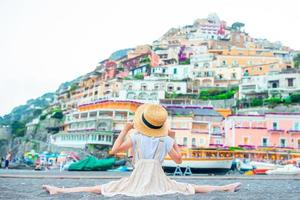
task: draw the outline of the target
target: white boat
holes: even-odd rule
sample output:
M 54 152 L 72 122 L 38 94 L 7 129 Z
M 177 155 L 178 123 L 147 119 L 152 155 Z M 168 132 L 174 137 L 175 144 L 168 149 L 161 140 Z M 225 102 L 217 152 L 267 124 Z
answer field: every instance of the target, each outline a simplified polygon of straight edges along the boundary
M 256 169 L 266 169 L 271 170 L 284 167 L 283 165 L 269 163 L 265 162 L 251 161 L 249 164 L 253 166 Z
M 268 170 L 266 173 L 266 174 L 271 175 L 300 175 L 300 168 L 297 167 L 291 164 L 287 165 L 283 166 L 285 167 L 275 169 L 273 170 Z
M 172 160 L 170 158 L 166 158 L 163 163 L 162 166 L 166 172 L 173 173 L 178 165 L 181 169 L 183 173 L 187 167 L 190 167 L 192 173 L 198 173 L 219 174 L 224 174 L 230 170 L 231 168 L 233 159 L 231 158 L 183 158 L 181 164 L 177 164 Z

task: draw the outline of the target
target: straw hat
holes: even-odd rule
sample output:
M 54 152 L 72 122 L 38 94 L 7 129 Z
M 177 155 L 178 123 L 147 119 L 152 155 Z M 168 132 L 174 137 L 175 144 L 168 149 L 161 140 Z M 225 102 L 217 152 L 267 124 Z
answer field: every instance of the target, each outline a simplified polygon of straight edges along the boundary
M 160 105 L 154 104 L 143 104 L 137 108 L 134 118 L 134 128 L 136 129 L 142 134 L 153 137 L 159 137 L 166 136 L 168 132 L 168 127 L 166 122 L 168 114 L 164 107 Z

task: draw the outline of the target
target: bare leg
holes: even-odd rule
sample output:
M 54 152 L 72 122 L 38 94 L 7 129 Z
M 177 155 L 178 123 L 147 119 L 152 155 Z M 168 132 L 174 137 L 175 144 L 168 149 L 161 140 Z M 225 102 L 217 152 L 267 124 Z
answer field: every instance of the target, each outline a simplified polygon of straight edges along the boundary
M 43 185 L 43 189 L 45 189 L 51 195 L 61 193 L 67 193 L 84 192 L 88 192 L 92 193 L 101 194 L 101 186 L 84 187 L 80 187 L 66 188 L 61 188 L 53 186 L 47 185 Z
M 215 191 L 219 191 L 234 192 L 238 190 L 241 185 L 241 183 L 232 183 L 234 184 L 230 184 L 222 186 L 218 186 L 202 185 L 196 185 L 195 188 L 195 192 L 198 193 L 205 193 Z

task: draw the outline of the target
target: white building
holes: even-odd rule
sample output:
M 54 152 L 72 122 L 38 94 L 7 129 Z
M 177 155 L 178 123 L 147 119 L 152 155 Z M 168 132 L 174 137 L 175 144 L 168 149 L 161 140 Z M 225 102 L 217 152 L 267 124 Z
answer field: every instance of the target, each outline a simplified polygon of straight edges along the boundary
M 165 92 L 172 93 L 182 94 L 186 94 L 187 92 L 187 83 L 185 82 L 178 82 L 163 80 L 151 80 L 151 77 L 149 77 L 149 80 L 124 80 L 123 83 L 123 88 L 124 89 L 120 90 L 119 97 L 121 99 L 136 100 L 140 100 L 153 102 L 157 102 L 161 99 L 165 99 Z
M 286 97 L 295 92 L 300 92 L 300 70 L 291 69 L 278 73 L 259 76 L 254 76 L 244 77 L 241 82 L 239 92 L 239 97 L 240 99 L 253 97 L 254 98 L 258 96 L 275 96 L 279 95 L 283 97 Z
M 192 72 L 193 66 L 191 65 L 169 65 L 167 66 L 159 66 L 151 69 L 151 74 L 152 74 L 157 77 L 166 77 L 171 80 L 181 80 L 189 78 L 193 78 L 193 74 Z
M 83 111 L 78 111 L 71 113 L 67 114 L 65 124 L 66 130 L 57 134 L 51 136 L 51 143 L 58 146 L 78 148 L 85 148 L 86 145 L 100 145 L 109 146 L 113 144 L 113 140 L 115 133 L 118 133 L 122 130 L 125 123 L 133 118 L 133 113 L 128 110 L 124 109 L 115 109 L 99 109 Z

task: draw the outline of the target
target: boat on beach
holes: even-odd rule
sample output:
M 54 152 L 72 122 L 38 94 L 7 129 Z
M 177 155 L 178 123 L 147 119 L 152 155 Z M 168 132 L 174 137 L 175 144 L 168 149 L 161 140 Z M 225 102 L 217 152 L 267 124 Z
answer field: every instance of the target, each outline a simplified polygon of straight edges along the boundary
M 283 165 L 276 164 L 265 162 L 251 161 L 249 164 L 253 166 L 256 169 L 260 169 L 271 170 L 284 167 Z
M 288 164 L 283 167 L 272 170 L 268 170 L 266 173 L 266 174 L 271 175 L 300 175 L 300 168 L 297 167 L 291 164 Z
M 177 164 L 172 160 L 170 158 L 166 158 L 163 163 L 162 166 L 165 172 L 172 173 L 176 172 L 175 171 L 176 167 L 180 167 L 181 171 L 184 172 L 188 166 L 190 168 L 192 173 L 216 174 L 226 174 L 231 168 L 233 159 L 231 158 L 183 158 L 181 164 Z

